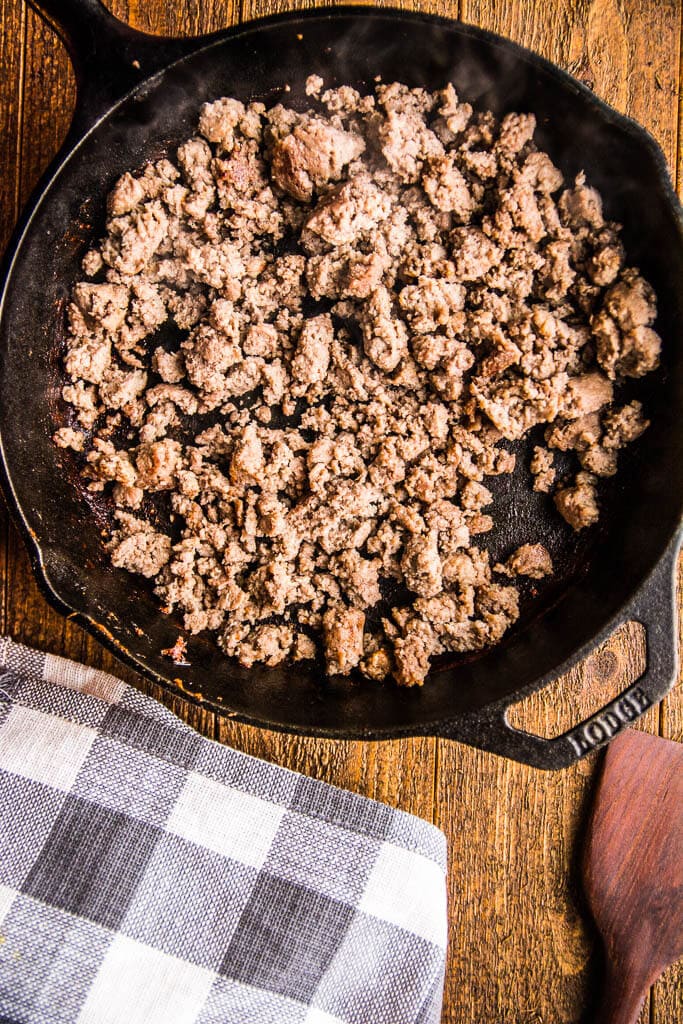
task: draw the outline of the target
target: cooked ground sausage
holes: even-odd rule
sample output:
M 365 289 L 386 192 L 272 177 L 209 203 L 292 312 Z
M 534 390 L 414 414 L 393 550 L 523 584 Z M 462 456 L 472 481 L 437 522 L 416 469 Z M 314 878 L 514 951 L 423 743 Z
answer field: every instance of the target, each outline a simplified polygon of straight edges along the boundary
M 436 653 L 477 650 L 497 641 L 518 616 L 517 576 L 538 579 L 553 572 L 549 553 L 532 537 L 503 563 L 492 566 L 481 541 L 499 515 L 484 479 L 513 470 L 516 458 L 502 442 L 545 430 L 545 443 L 535 446 L 528 486 L 554 494 L 557 510 L 576 531 L 599 518 L 599 478 L 616 472 L 618 450 L 647 428 L 639 403 L 614 406 L 614 387 L 624 377 L 640 377 L 658 365 L 655 294 L 636 268 L 627 266 L 618 224 L 605 221 L 600 194 L 580 175 L 571 183 L 534 142 L 534 115 L 477 113 L 448 86 L 435 94 L 393 82 L 364 97 L 348 86 L 330 90 L 314 75 L 306 87 L 315 109 L 304 112 L 223 98 L 202 106 L 197 133 L 173 155 L 121 176 L 109 196 L 106 234 L 86 255 L 69 303 L 64 399 L 72 411 L 54 436 L 57 446 L 81 452 L 89 488 L 111 491 L 117 522 L 108 546 L 114 565 L 153 579 L 163 609 L 183 612 L 186 631 L 213 630 L 226 653 L 246 665 L 312 658 L 322 644 L 329 673 L 358 671 L 375 680 L 392 673 L 399 685 L 421 685 Z M 389 581 L 407 587 L 411 600 L 388 613 L 380 627 L 369 615 Z M 577 453 L 576 479 L 556 479 L 554 451 Z M 157 516 L 166 507 L 167 529 Z

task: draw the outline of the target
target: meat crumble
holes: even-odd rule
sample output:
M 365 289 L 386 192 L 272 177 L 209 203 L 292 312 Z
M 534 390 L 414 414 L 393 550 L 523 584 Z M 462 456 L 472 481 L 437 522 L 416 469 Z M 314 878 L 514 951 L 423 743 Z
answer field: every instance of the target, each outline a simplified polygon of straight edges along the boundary
M 435 654 L 479 650 L 498 641 L 519 615 L 519 577 L 536 580 L 553 573 L 552 558 L 536 537 L 493 566 L 481 541 L 498 514 L 486 480 L 516 468 L 507 443 L 541 430 L 529 469 L 529 487 L 553 494 L 556 510 L 575 531 L 590 527 L 600 516 L 599 480 L 617 471 L 618 452 L 648 427 L 640 403 L 616 404 L 615 384 L 653 371 L 659 360 L 655 294 L 636 268 L 627 264 L 618 224 L 605 219 L 600 194 L 580 175 L 571 182 L 534 143 L 535 118 L 529 113 L 510 113 L 500 121 L 460 100 L 452 85 L 433 93 L 392 82 L 364 96 L 349 86 L 325 90 L 321 78 L 310 76 L 307 111 L 222 98 L 201 107 L 197 133 L 173 154 L 119 178 L 108 198 L 106 234 L 83 258 L 84 277 L 71 292 L 63 396 L 73 412 L 54 443 L 81 453 L 87 486 L 112 496 L 116 524 L 108 544 L 112 565 L 150 578 L 164 612 L 180 611 L 186 632 L 213 631 L 224 652 L 246 666 L 314 658 L 322 648 L 329 673 L 393 679 L 401 686 L 422 685 Z M 575 453 L 574 477 L 559 474 L 554 453 Z M 401 588 L 406 600 L 386 601 Z

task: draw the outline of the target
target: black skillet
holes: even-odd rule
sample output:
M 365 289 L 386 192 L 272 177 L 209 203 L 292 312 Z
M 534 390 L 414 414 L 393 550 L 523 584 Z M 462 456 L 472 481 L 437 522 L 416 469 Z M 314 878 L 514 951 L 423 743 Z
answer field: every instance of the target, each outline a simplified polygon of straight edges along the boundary
M 349 7 L 279 16 L 200 39 L 170 40 L 141 35 L 117 21 L 95 0 L 36 0 L 36 4 L 66 41 L 76 68 L 79 96 L 69 136 L 30 201 L 5 258 L 0 314 L 0 433 L 5 494 L 29 548 L 36 574 L 50 602 L 76 619 L 123 659 L 171 691 L 181 691 L 217 711 L 256 725 L 321 736 L 376 739 L 421 734 L 451 737 L 541 767 L 560 769 L 601 744 L 670 690 L 676 669 L 673 576 L 683 504 L 683 353 L 677 328 L 683 317 L 683 247 L 681 214 L 660 148 L 642 128 L 600 102 L 590 91 L 550 63 L 494 35 L 452 21 L 400 11 Z M 244 670 L 225 659 L 207 637 L 189 639 L 189 668 L 176 667 L 160 653 L 179 635 L 178 620 L 161 615 L 148 586 L 108 565 L 101 541 L 111 510 L 82 491 L 76 456 L 58 452 L 49 438 L 69 417 L 59 393 L 65 301 L 89 239 L 103 230 L 105 194 L 120 173 L 168 152 L 192 133 L 201 102 L 224 95 L 277 101 L 287 84 L 286 102 L 304 104 L 303 80 L 315 71 L 329 84 L 355 83 L 368 90 L 375 75 L 436 89 L 451 79 L 460 95 L 482 109 L 535 111 L 538 140 L 569 177 L 583 168 L 604 194 L 607 214 L 623 222 L 629 260 L 638 264 L 657 290 L 664 351 L 661 369 L 638 385 L 653 425 L 621 460 L 620 474 L 604 489 L 601 525 L 577 536 L 561 521 L 548 497 L 533 494 L 523 475 L 494 481 L 505 515 L 489 541 L 494 555 L 506 554 L 524 540 L 544 540 L 558 568 L 552 581 L 535 596 L 526 593 L 520 622 L 501 645 L 474 658 L 442 660 L 421 690 L 322 678 L 319 666 Z M 645 674 L 602 711 L 564 735 L 547 741 L 509 727 L 505 709 L 575 665 L 619 624 L 635 618 L 647 627 L 648 665 Z M 528 464 L 528 451 L 520 445 L 518 464 Z

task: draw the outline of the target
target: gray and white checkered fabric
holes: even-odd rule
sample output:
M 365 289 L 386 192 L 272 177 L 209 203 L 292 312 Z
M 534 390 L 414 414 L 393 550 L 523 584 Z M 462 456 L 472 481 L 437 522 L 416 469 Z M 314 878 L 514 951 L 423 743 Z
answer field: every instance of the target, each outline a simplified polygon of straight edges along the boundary
M 205 740 L 157 703 L 107 674 L 0 639 L 0 1024 L 426 1024 L 439 1021 L 446 947 L 445 839 L 440 830 L 417 818 Z

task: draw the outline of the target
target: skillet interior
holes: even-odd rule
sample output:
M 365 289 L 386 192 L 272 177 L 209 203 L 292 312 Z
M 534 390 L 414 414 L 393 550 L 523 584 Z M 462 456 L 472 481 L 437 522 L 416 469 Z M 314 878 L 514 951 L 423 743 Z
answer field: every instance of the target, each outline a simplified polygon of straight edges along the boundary
M 239 30 L 161 74 L 109 114 L 81 143 L 52 183 L 32 219 L 10 274 L 0 321 L 0 430 L 11 487 L 41 550 L 46 581 L 64 605 L 96 623 L 147 672 L 166 679 L 177 677 L 212 704 L 255 722 L 308 732 L 383 736 L 430 730 L 443 720 L 476 709 L 534 683 L 585 644 L 617 613 L 652 567 L 676 529 L 683 503 L 681 408 L 682 368 L 676 328 L 682 313 L 683 246 L 662 157 L 641 130 L 607 109 L 563 74 L 490 36 L 454 24 L 378 13 L 361 18 L 345 13 L 332 18 L 323 14 Z M 532 110 L 538 118 L 537 139 L 569 178 L 583 168 L 604 196 L 607 215 L 623 222 L 629 262 L 638 264 L 659 293 L 659 329 L 665 341 L 664 365 L 637 387 L 653 423 L 641 441 L 622 455 L 619 475 L 605 491 L 605 509 L 599 527 L 578 537 L 556 515 L 550 499 L 515 484 L 515 477 L 494 481 L 508 515 L 490 539 L 494 553 L 505 554 L 527 539 L 542 539 L 552 552 L 558 571 L 501 645 L 475 658 L 443 663 L 420 692 L 349 681 L 321 682 L 320 669 L 244 670 L 227 661 L 209 639 L 195 637 L 189 644 L 190 669 L 178 669 L 160 654 L 178 635 L 178 620 L 161 616 L 148 585 L 108 565 L 100 537 L 110 510 L 82 492 L 75 456 L 57 451 L 49 438 L 68 413 L 60 398 L 64 304 L 89 238 L 102 232 L 105 196 L 118 174 L 168 152 L 192 133 L 201 102 L 222 95 L 275 102 L 288 82 L 287 103 L 304 104 L 303 79 L 315 71 L 329 84 L 353 83 L 368 91 L 375 75 L 436 89 L 450 79 L 462 97 L 499 115 L 511 110 Z M 528 445 L 518 447 L 518 462 L 528 465 Z

